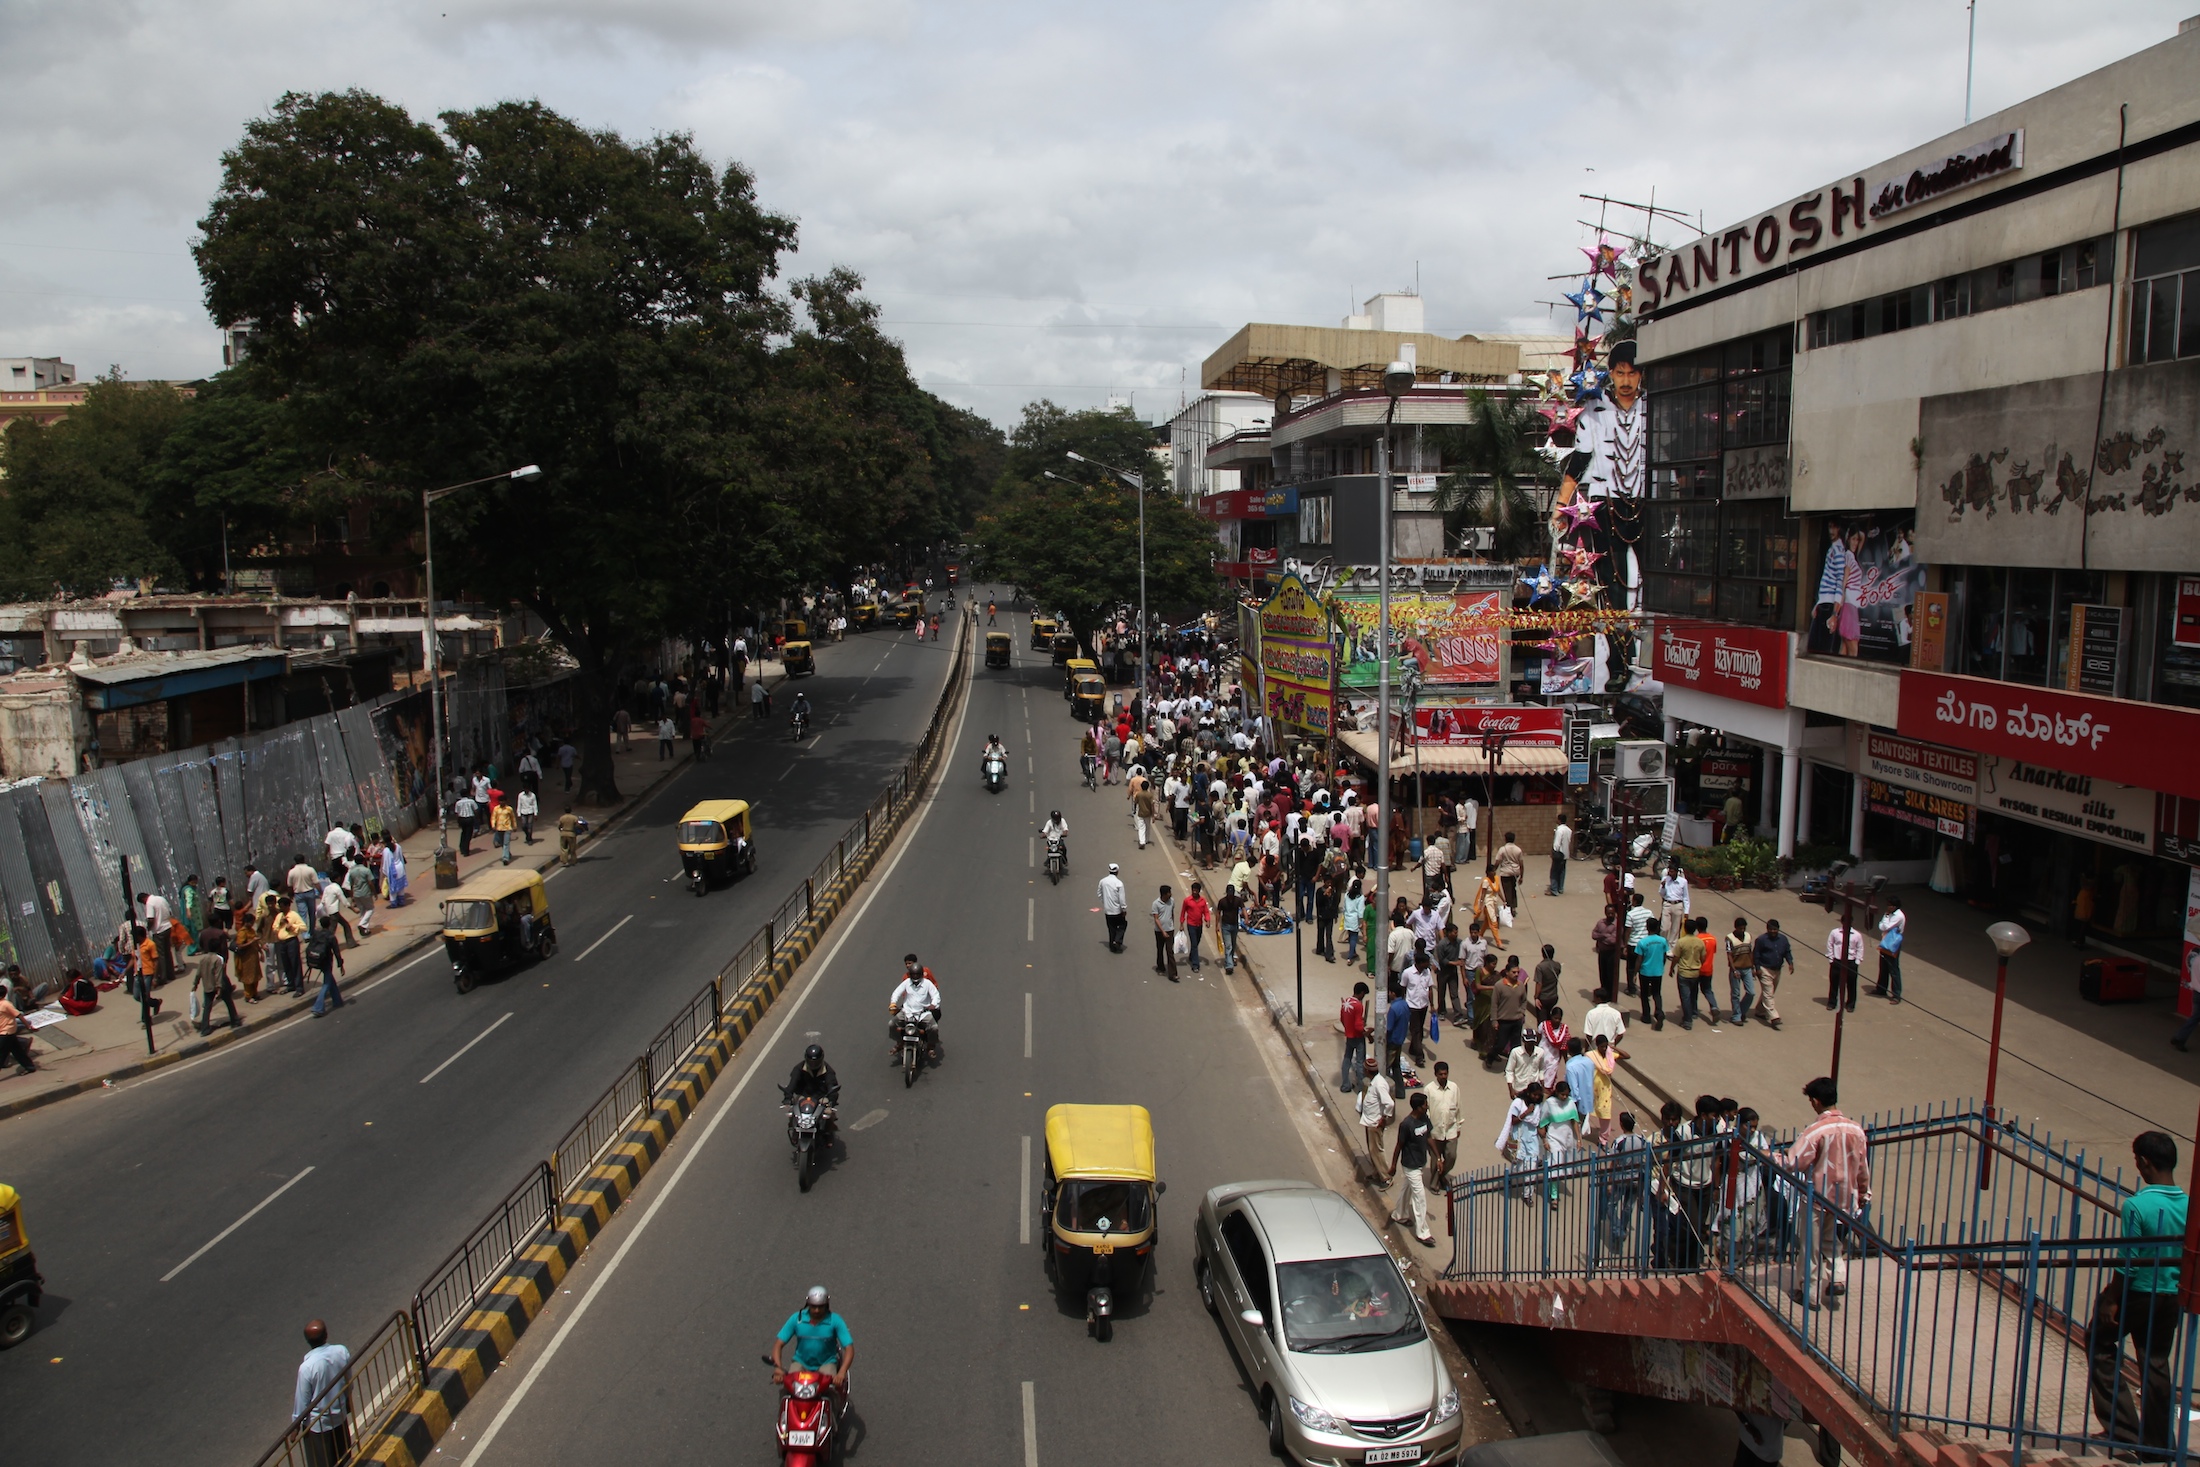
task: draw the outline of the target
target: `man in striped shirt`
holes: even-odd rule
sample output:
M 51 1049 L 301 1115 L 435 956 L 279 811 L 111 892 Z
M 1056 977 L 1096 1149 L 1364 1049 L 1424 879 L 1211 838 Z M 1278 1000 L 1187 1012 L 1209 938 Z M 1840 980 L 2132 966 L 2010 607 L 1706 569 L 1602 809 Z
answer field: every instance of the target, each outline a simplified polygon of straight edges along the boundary
M 1780 1158 L 1786 1166 L 1807 1176 L 1818 1195 L 1810 1292 L 1825 1308 L 1838 1308 L 1837 1299 L 1845 1293 L 1846 1268 L 1837 1229 L 1842 1215 L 1856 1213 L 1870 1202 L 1870 1176 L 1867 1138 L 1861 1126 L 1838 1111 L 1836 1082 L 1828 1076 L 1809 1081 L 1802 1092 L 1816 1116 Z M 1797 1304 L 1808 1302 L 1802 1289 L 1791 1294 Z

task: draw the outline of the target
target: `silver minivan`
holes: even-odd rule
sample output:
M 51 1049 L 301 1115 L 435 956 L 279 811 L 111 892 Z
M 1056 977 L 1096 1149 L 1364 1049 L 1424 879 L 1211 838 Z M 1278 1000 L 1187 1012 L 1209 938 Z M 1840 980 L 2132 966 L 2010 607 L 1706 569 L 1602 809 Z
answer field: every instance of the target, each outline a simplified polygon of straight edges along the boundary
M 1222 1185 L 1205 1193 L 1195 1227 L 1195 1272 L 1203 1301 L 1218 1319 L 1254 1385 L 1274 1451 L 1288 1461 L 1325 1466 L 1394 1463 L 1418 1467 L 1455 1461 L 1463 1443 L 1459 1395 L 1438 1354 L 1416 1301 L 1380 1237 L 1341 1195 L 1300 1181 L 1261 1181 Z

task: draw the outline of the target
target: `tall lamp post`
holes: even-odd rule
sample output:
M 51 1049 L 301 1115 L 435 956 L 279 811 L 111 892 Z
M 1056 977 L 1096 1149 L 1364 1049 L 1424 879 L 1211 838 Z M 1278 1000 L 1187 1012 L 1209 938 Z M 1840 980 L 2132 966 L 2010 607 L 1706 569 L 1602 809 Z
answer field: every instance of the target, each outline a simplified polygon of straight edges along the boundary
M 1859 969 L 1855 981 L 1861 986 L 1861 952 L 1852 958 L 1830 959 L 1829 977 L 1833 986 L 1835 1020 L 1829 1074 L 1837 1083 L 1840 1075 L 1849 977 L 1846 969 L 1853 966 Z M 1862 931 L 1855 931 L 1854 941 L 1847 935 L 1854 930 L 1855 900 L 1855 882 L 1844 882 L 1842 902 L 1841 940 L 1847 948 L 1862 943 Z M 1865 926 L 1875 926 L 1878 914 L 1877 902 L 1887 877 L 1874 876 L 1870 883 L 1870 895 L 1864 910 Z M 1825 908 L 1830 911 L 1832 906 L 1830 894 Z
M 434 767 L 433 788 L 439 819 L 439 844 L 436 855 L 439 883 L 448 848 L 448 807 L 444 787 L 446 754 L 439 670 L 440 666 L 439 645 L 434 619 L 435 595 L 433 573 L 432 504 L 458 491 L 490 482 L 525 480 L 541 476 L 539 465 L 529 464 L 510 471 L 423 492 L 425 583 L 424 619 L 427 650 L 426 660 L 431 690 L 432 760 Z
M 1114 475 L 1135 489 L 1138 499 L 1139 529 L 1139 619 L 1138 660 L 1139 676 L 1134 698 L 1139 701 L 1142 725 L 1147 687 L 1148 659 L 1147 645 L 1150 629 L 1148 624 L 1145 510 L 1146 484 L 1142 474 L 1113 467 L 1087 458 L 1073 450 L 1064 450 L 1069 459 L 1095 467 Z M 1142 726 L 1139 731 L 1143 740 L 1144 730 Z
M 1391 669 L 1390 600 L 1392 493 L 1390 435 L 1400 397 L 1414 386 L 1416 369 L 1401 360 L 1394 360 L 1383 369 L 1382 386 L 1388 400 L 1382 433 L 1378 441 L 1378 664 L 1378 817 L 1375 850 L 1380 918 L 1375 929 L 1378 935 L 1387 935 L 1390 917 L 1391 725 Z M 1388 981 L 1387 967 L 1382 980 Z
M 1988 1065 L 1983 1110 L 1989 1128 L 1998 1119 L 1995 1104 L 2008 966 L 2012 956 L 2031 940 L 2025 927 L 2005 919 L 1991 925 L 1985 930 L 1997 952 L 1997 970 Z M 1991 1182 L 1992 1138 L 1990 1132 L 1982 1141 L 1977 1187 L 1984 1191 Z

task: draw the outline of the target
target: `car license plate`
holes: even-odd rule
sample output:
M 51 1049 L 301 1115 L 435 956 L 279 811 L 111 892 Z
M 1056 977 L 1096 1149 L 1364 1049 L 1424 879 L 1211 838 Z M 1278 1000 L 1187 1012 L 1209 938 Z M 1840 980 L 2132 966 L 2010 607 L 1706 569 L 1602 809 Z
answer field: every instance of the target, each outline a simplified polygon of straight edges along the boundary
M 816 1445 L 816 1433 L 812 1430 L 800 1430 L 788 1432 L 788 1446 L 812 1447 Z
M 1095 1256 L 1108 1256 L 1114 1254 L 1115 1250 L 1114 1245 L 1097 1245 L 1091 1250 Z
M 1368 1464 L 1417 1461 L 1421 1455 L 1421 1449 L 1416 1446 L 1408 1446 L 1374 1448 L 1367 1450 L 1362 1460 Z

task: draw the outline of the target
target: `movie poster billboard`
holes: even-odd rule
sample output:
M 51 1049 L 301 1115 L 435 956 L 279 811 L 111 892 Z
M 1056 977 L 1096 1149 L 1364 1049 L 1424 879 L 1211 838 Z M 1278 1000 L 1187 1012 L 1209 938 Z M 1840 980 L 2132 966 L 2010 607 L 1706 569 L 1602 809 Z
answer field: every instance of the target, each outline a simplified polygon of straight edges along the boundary
M 1566 640 L 1566 650 L 1555 656 L 1546 656 L 1540 664 L 1539 692 L 1546 697 L 1592 696 L 1601 691 L 1604 669 L 1608 656 L 1607 638 L 1602 634 L 1586 633 Z
M 1262 605 L 1259 614 L 1259 656 L 1267 713 L 1276 723 L 1321 737 L 1332 732 L 1336 657 L 1326 610 L 1296 575 L 1285 576 L 1275 595 Z
M 1915 513 L 1906 511 L 1829 516 L 1819 522 L 1814 553 L 1818 574 L 1807 636 L 1807 651 L 1904 666 L 1911 664 L 1919 595 L 1923 588 L 1924 570 L 1915 553 Z
M 1459 686 L 1495 686 L 1500 682 L 1505 631 L 1498 625 L 1477 619 L 1500 616 L 1506 607 L 1505 592 L 1489 591 L 1448 594 L 1394 591 L 1389 601 L 1393 654 L 1402 660 L 1393 666 L 1393 682 L 1401 678 L 1402 662 L 1408 658 L 1419 666 L 1423 683 Z M 1374 688 L 1379 680 L 1379 664 L 1376 646 L 1379 611 L 1376 592 L 1337 592 L 1330 601 L 1343 635 L 1344 659 L 1341 681 L 1348 688 Z

